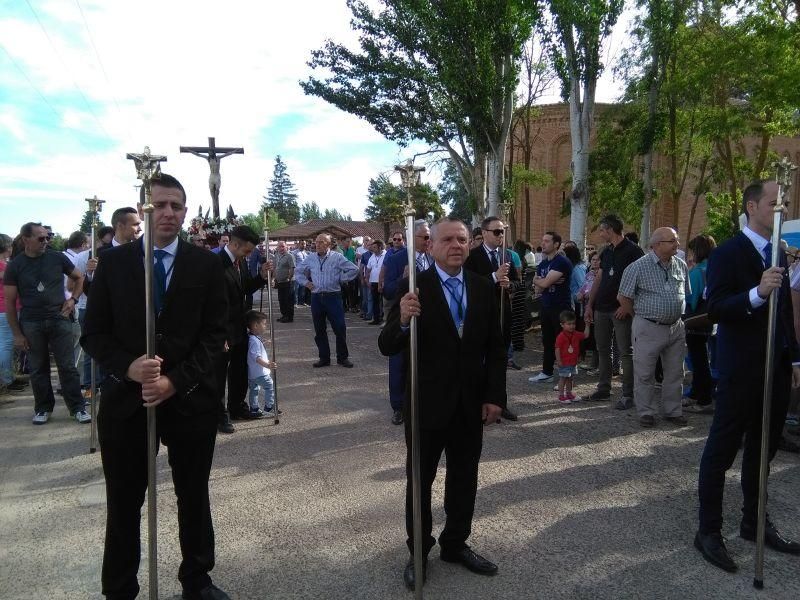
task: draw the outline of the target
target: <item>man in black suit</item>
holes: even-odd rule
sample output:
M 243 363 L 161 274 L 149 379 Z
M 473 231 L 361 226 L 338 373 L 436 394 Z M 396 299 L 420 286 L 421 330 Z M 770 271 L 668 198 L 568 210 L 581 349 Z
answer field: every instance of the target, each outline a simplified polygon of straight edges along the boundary
M 179 538 L 183 558 L 178 573 L 185 599 L 226 600 L 228 596 L 212 584 L 209 574 L 214 565 L 214 541 L 208 487 L 220 409 L 217 382 L 214 375 L 225 341 L 225 314 L 227 307 L 222 280 L 222 267 L 218 257 L 180 240 L 178 235 L 186 213 L 186 195 L 176 178 L 164 174 L 152 183 L 153 239 L 155 249 L 156 359 L 146 359 L 144 249 L 141 241 L 107 249 L 98 265 L 88 303 L 81 345 L 107 373 L 101 389 L 102 401 L 98 419 L 99 435 L 108 507 L 102 577 L 102 593 L 112 599 L 135 599 L 139 590 L 137 575 L 140 559 L 140 515 L 147 484 L 146 407 L 157 407 L 158 436 L 167 449 L 178 503 Z
M 245 315 L 252 307 L 252 294 L 265 285 L 266 272 L 272 265 L 268 262 L 261 265 L 261 272 L 255 277 L 251 277 L 246 260 L 259 242 L 259 238 L 249 226 L 237 226 L 230 231 L 229 243 L 222 247 L 218 255 L 224 270 L 224 287 L 227 300 L 227 332 L 224 351 L 217 367 L 217 379 L 220 387 L 219 394 L 223 407 L 218 430 L 222 433 L 234 433 L 234 428 L 230 419 L 244 419 L 255 418 L 256 414 L 251 414 L 246 399 L 248 390 L 247 367 L 248 340 Z M 225 392 L 226 379 L 227 381 L 227 403 Z
M 741 477 L 743 503 L 740 537 L 755 540 L 758 502 L 762 409 L 768 323 L 768 298 L 773 290 L 779 289 L 775 347 L 769 447 L 769 461 L 774 457 L 785 420 L 791 386 L 800 386 L 800 354 L 793 327 L 792 307 L 784 252 L 779 252 L 779 265 L 770 267 L 774 210 L 779 187 L 773 182 L 756 181 L 745 189 L 743 196 L 743 211 L 748 215 L 748 225 L 739 233 L 712 252 L 707 269 L 708 310 L 710 318 L 719 324 L 717 338 L 717 366 L 719 373 L 714 417 L 701 461 L 699 476 L 699 529 L 695 538 L 695 546 L 710 563 L 733 573 L 738 567 L 728 553 L 721 533 L 723 492 L 726 472 L 732 465 L 744 437 Z M 765 537 L 766 545 L 780 552 L 800 554 L 800 544 L 784 538 L 768 518 Z
M 496 293 L 498 310 L 502 301 L 504 305 L 503 339 L 507 352 L 507 366 L 519 371 L 520 367 L 514 362 L 511 346 L 511 304 L 510 299 L 516 291 L 524 285 L 507 251 L 504 261 L 501 256 L 503 240 L 505 233 L 504 223 L 498 218 L 491 216 L 484 219 L 481 224 L 481 229 L 483 233 L 483 242 L 472 248 L 463 268 L 483 276 L 489 279 L 493 285 Z M 505 406 L 501 415 L 504 419 L 515 421 L 519 418 Z
M 462 268 L 468 252 L 469 233 L 465 225 L 457 219 L 445 218 L 436 223 L 431 230 L 435 267 L 420 273 L 417 279 L 418 294 L 409 293 L 407 279 L 400 286 L 401 301 L 393 306 L 378 341 L 381 353 L 388 356 L 401 352 L 408 353 L 409 324 L 412 316 L 418 316 L 418 345 L 423 547 L 426 558 L 436 541 L 432 536 L 431 489 L 443 449 L 447 457 L 447 474 L 445 488 L 446 525 L 439 538 L 442 560 L 456 562 L 477 573 L 491 576 L 497 572 L 497 566 L 472 551 L 465 542 L 470 534 L 477 488 L 478 467 L 482 446 L 482 426 L 496 421 L 505 405 L 506 353 L 501 333 L 493 286 L 484 278 Z M 406 524 L 408 549 L 413 553 L 413 539 L 410 402 L 405 402 L 407 456 Z M 415 583 L 413 555 L 403 572 L 406 585 L 413 590 Z

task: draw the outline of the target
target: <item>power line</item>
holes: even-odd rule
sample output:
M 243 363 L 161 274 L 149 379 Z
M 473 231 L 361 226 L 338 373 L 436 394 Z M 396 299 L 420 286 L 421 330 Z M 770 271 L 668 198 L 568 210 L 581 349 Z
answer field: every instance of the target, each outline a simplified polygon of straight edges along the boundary
M 112 84 L 105 68 L 87 21 L 86 17 L 79 0 L 75 0 L 77 6 L 81 15 L 88 36 L 101 70 L 111 92 L 112 98 L 118 113 L 120 116 L 122 123 L 127 123 L 123 115 Z M 132 138 L 126 125 L 126 134 L 129 140 Z
M 100 120 L 75 80 L 71 71 L 57 49 L 51 38 L 35 10 L 29 0 L 24 0 L 31 11 L 49 43 L 52 49 L 60 61 L 65 70 L 69 75 L 73 85 L 83 101 L 87 109 L 94 119 L 110 143 L 114 143 L 112 138 Z
M 0 46 L 13 64 L 31 87 L 36 92 L 40 98 L 50 109 L 57 118 L 60 123 L 62 117 L 33 82 L 24 70 L 16 61 L 13 56 L 5 47 L 1 42 Z

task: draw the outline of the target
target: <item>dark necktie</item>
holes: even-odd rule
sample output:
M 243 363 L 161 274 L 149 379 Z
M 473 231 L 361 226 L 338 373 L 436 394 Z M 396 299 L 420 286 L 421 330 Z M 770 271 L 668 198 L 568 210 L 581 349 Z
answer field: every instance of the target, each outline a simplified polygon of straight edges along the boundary
M 454 277 L 452 277 L 447 279 L 444 283 L 448 290 L 450 295 L 449 306 L 452 318 L 457 329 L 459 328 L 463 320 L 463 307 L 461 301 L 463 296 L 462 287 L 463 283 Z
M 497 251 L 496 249 L 491 251 L 491 258 L 493 270 L 496 271 L 499 269 L 499 264 L 497 255 Z
M 163 307 L 165 293 L 167 286 L 167 275 L 163 260 L 169 254 L 166 250 L 156 249 L 154 252 L 156 262 L 154 266 L 155 292 L 155 311 L 156 315 L 160 314 Z
M 772 243 L 768 241 L 764 248 L 765 260 L 765 264 L 766 268 L 770 268 L 771 264 L 772 252 Z
M 426 266 L 424 256 L 423 254 L 418 254 L 416 260 L 416 267 L 418 271 L 424 271 Z

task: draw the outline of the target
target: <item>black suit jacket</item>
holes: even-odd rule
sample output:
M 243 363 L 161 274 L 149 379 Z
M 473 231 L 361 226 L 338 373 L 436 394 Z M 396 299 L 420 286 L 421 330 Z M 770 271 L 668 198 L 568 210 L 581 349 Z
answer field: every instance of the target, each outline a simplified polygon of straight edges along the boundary
M 180 240 L 172 269 L 172 273 L 161 314 L 156 318 L 156 354 L 163 358 L 162 372 L 171 380 L 176 389 L 176 396 L 161 405 L 187 415 L 219 410 L 219 398 L 214 367 L 224 348 L 227 302 L 222 285 L 223 272 L 219 258 L 210 253 Z M 146 352 L 145 327 L 145 287 L 143 246 L 140 241 L 108 249 L 98 264 L 89 298 L 81 343 L 86 352 L 97 361 L 108 374 L 102 385 L 103 410 L 113 417 L 126 418 L 142 406 L 140 385 L 125 378 L 131 362 Z
M 502 287 L 494 281 L 492 275 L 495 271 L 483 245 L 482 244 L 471 250 L 465 263 L 464 268 L 488 279 L 494 287 L 497 300 L 498 311 Z M 510 342 L 511 334 L 511 298 L 515 292 L 523 287 L 524 283 L 521 279 L 519 273 L 507 253 L 506 261 L 509 265 L 508 277 L 511 283 L 506 293 L 501 296 L 505 305 L 504 310 L 504 338 L 507 346 Z M 498 248 L 498 260 L 502 250 Z
M 482 403 L 490 403 L 506 407 L 506 353 L 499 327 L 499 317 L 492 285 L 481 277 L 464 269 L 465 292 L 467 296 L 467 307 L 463 329 L 463 338 L 458 336 L 436 268 L 431 268 L 417 275 L 417 284 L 422 311 L 418 320 L 418 352 L 420 424 L 425 429 L 439 429 L 448 426 L 457 410 L 466 410 L 470 417 L 480 420 Z M 388 356 L 402 352 L 408 353 L 409 333 L 401 330 L 399 301 L 391 309 L 378 341 L 380 351 Z M 408 290 L 408 278 L 401 282 L 398 298 L 402 298 Z M 411 402 L 405 402 L 407 412 Z M 407 393 L 412 386 L 406 385 Z
M 721 376 L 728 376 L 748 381 L 753 379 L 754 369 L 761 376 L 765 359 L 768 322 L 768 302 L 753 310 L 749 301 L 749 290 L 758 285 L 765 269 L 761 256 L 744 233 L 740 232 L 713 251 L 710 257 L 707 272 L 707 305 L 711 320 L 719 324 L 717 344 L 717 363 Z M 781 364 L 779 359 L 785 348 L 794 362 L 800 361 L 800 353 L 794 331 L 791 298 L 787 269 L 780 289 L 775 346 L 776 365 Z M 779 266 L 788 267 L 785 255 L 780 251 Z M 788 362 L 783 361 L 783 369 Z
M 252 300 L 251 295 L 266 283 L 259 274 L 255 277 L 251 276 L 246 261 L 242 261 L 240 271 L 231 260 L 227 252 L 223 249 L 216 256 L 221 263 L 224 273 L 224 288 L 227 301 L 226 326 L 226 339 L 229 345 L 233 346 L 246 340 L 247 332 L 245 315 L 252 307 Z

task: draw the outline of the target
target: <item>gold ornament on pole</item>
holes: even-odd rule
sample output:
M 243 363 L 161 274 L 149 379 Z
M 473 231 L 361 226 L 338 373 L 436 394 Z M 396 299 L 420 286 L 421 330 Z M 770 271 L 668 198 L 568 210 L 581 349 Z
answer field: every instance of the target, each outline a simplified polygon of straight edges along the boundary
M 90 430 L 90 453 L 95 453 L 97 448 L 97 369 L 97 365 L 95 359 L 91 357 L 90 368 L 91 372 L 90 379 L 90 401 L 92 420 Z M 92 214 L 91 229 L 91 235 L 90 258 L 96 260 L 98 215 L 102 208 L 102 204 L 106 201 L 98 199 L 96 195 L 92 198 L 86 198 L 85 200 L 89 205 L 89 210 Z

